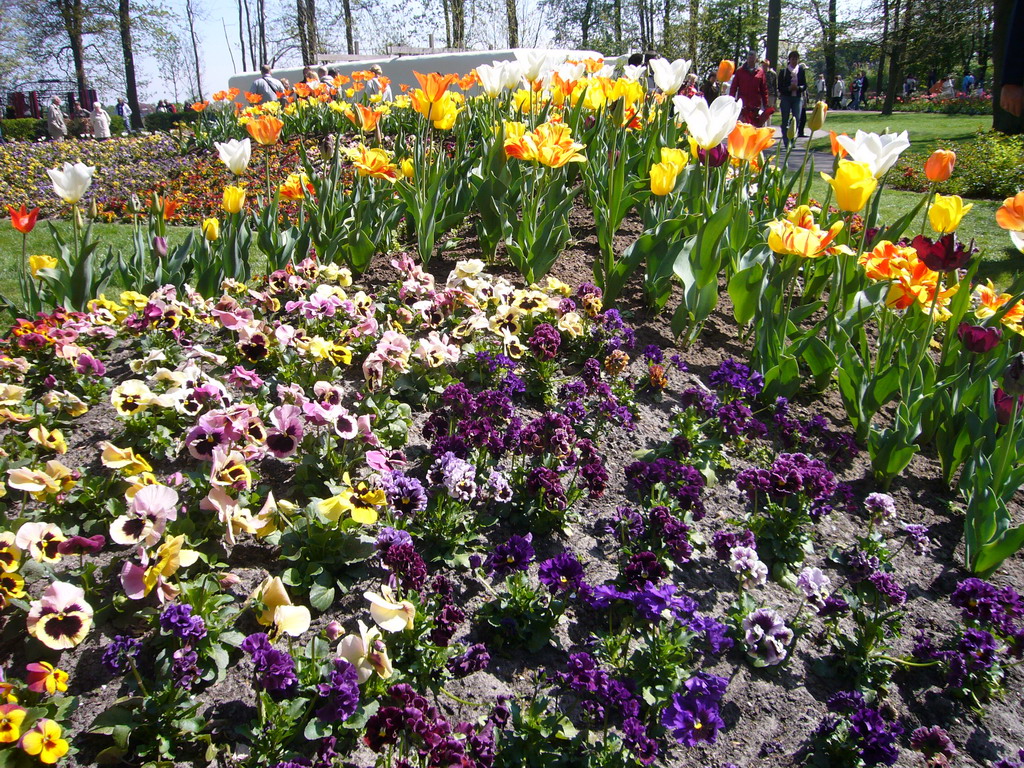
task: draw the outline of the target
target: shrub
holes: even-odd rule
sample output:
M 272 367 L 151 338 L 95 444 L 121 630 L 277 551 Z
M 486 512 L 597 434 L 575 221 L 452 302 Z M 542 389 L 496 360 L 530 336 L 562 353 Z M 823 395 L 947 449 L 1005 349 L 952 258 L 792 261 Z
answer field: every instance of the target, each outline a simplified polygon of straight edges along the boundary
M 1009 136 L 991 131 L 978 133 L 976 138 L 951 144 L 947 148 L 956 152 L 957 157 L 954 175 L 940 187 L 943 193 L 973 198 L 1002 199 L 1015 195 L 1024 185 L 1024 136 Z M 896 188 L 922 192 L 929 185 L 923 174 L 923 167 L 927 154 L 913 154 L 905 157 L 895 168 L 893 184 Z
M 46 135 L 46 121 L 33 118 L 20 118 L 18 119 L 8 119 L 0 121 L 0 128 L 2 128 L 3 137 L 8 141 L 32 141 Z
M 973 115 L 992 114 L 992 100 L 990 94 L 974 95 L 959 94 L 951 98 L 945 98 L 938 96 L 921 96 L 913 97 L 908 101 L 899 98 L 894 105 L 894 111 L 901 112 L 910 112 Z
M 179 123 L 186 122 L 193 122 L 199 119 L 199 114 L 193 111 L 172 113 L 166 112 L 154 112 L 144 117 L 144 125 L 146 130 L 153 131 L 169 131 Z

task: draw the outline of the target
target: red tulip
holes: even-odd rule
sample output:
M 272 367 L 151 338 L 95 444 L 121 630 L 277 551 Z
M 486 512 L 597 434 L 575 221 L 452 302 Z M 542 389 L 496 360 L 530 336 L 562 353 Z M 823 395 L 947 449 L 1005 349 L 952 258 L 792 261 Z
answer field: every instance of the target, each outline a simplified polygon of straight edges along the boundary
M 1024 403 L 1024 396 L 1014 396 L 1007 393 L 1001 388 L 997 387 L 994 393 L 994 402 L 997 418 L 997 422 L 1001 425 L 1008 425 L 1015 414 L 1019 414 Z
M 13 227 L 20 232 L 27 235 L 35 226 L 40 209 L 38 207 L 28 211 L 23 203 L 19 209 L 15 209 L 12 205 L 8 207 Z

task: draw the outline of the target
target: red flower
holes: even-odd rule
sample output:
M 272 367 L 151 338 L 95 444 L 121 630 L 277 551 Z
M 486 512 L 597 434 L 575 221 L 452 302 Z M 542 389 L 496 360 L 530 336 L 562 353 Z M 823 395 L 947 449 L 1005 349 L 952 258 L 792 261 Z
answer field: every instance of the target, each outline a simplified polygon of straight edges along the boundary
M 29 211 L 23 203 L 19 209 L 16 209 L 12 206 L 8 206 L 8 211 L 10 215 L 13 227 L 20 232 L 27 235 L 35 226 L 40 209 L 37 207 Z

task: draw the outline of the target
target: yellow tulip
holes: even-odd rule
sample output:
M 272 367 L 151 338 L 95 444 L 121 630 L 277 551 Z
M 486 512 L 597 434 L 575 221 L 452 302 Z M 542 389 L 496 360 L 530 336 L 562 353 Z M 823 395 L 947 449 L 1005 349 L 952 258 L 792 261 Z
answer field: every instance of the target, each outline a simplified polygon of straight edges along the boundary
M 820 130 L 825 123 L 828 110 L 826 102 L 822 101 L 818 101 L 815 105 L 811 117 L 806 121 L 812 132 Z
M 668 195 L 674 189 L 678 175 L 678 169 L 674 164 L 667 162 L 662 162 L 652 165 L 650 173 L 651 177 L 651 190 L 653 194 L 660 196 Z
M 413 179 L 415 172 L 415 168 L 412 159 L 406 158 L 400 163 L 400 169 L 403 175 L 407 179 Z
M 839 208 L 848 212 L 859 212 L 865 207 L 870 197 L 877 187 L 877 182 L 868 164 L 846 160 L 841 160 L 838 165 L 835 179 L 822 172 L 821 177 L 832 186 Z
M 205 239 L 212 242 L 218 240 L 220 236 L 220 228 L 219 221 L 215 218 L 208 218 L 203 221 L 201 229 Z
M 660 155 L 661 163 L 667 163 L 676 167 L 676 172 L 679 173 L 685 168 L 689 161 L 689 157 L 686 151 L 678 148 L 663 147 L 660 151 Z
M 240 186 L 226 186 L 224 189 L 222 207 L 224 211 L 230 214 L 236 214 L 240 212 L 244 206 L 246 192 L 244 188 Z
M 32 277 L 37 278 L 39 270 L 44 269 L 51 269 L 56 268 L 58 262 L 56 258 L 48 255 L 32 255 L 28 257 L 28 262 Z
M 933 229 L 940 233 L 952 233 L 957 229 L 964 215 L 972 208 L 973 204 L 964 205 L 961 197 L 957 195 L 947 196 L 936 194 L 929 210 L 929 219 Z

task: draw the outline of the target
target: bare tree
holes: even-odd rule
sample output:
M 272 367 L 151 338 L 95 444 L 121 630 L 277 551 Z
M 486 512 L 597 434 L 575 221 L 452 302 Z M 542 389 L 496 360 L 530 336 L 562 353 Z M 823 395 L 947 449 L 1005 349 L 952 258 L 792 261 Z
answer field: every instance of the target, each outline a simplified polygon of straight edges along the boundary
M 195 85 L 196 91 L 195 95 L 200 101 L 203 95 L 202 78 L 198 36 L 196 30 L 197 14 L 192 0 L 186 0 L 186 15 L 191 39 L 195 71 Z

